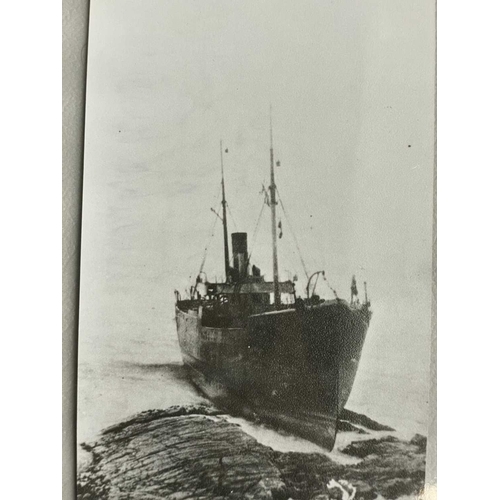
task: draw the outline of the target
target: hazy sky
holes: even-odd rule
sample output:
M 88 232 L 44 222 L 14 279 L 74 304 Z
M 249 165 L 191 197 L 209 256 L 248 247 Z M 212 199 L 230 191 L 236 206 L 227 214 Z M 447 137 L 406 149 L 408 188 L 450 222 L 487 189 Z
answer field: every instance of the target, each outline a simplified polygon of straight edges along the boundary
M 408 1 L 255 1 L 93 0 L 91 7 L 86 122 L 82 257 L 81 336 L 102 335 L 119 320 L 160 330 L 173 315 L 173 289 L 184 290 L 199 267 L 213 221 L 220 180 L 219 139 L 230 150 L 225 159 L 228 203 L 237 226 L 230 220 L 230 229 L 247 230 L 250 241 L 262 203 L 261 186 L 269 183 L 269 105 L 273 106 L 275 158 L 282 163 L 276 172 L 278 186 L 310 271 L 324 268 L 331 283 L 343 297 L 348 295 L 351 274 L 356 273 L 361 281 L 367 279 L 376 312 L 413 308 L 415 328 L 426 339 L 430 328 L 432 177 L 434 144 L 434 2 L 430 0 Z M 264 211 L 253 260 L 270 277 L 271 266 L 269 210 Z M 285 219 L 279 251 L 282 278 L 302 272 Z M 224 273 L 220 223 L 205 267 L 210 276 Z

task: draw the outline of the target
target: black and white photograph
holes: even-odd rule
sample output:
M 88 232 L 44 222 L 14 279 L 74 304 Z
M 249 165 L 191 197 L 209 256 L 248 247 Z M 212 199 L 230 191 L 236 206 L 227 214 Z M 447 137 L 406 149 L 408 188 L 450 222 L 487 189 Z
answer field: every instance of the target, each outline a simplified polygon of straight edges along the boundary
M 434 329 L 434 240 L 436 35 L 434 1 L 351 1 L 108 0 L 91 2 L 87 54 L 78 339 L 76 432 L 77 452 L 77 500 L 168 499 L 390 500 L 433 499 L 426 473 L 432 406 L 431 346 Z

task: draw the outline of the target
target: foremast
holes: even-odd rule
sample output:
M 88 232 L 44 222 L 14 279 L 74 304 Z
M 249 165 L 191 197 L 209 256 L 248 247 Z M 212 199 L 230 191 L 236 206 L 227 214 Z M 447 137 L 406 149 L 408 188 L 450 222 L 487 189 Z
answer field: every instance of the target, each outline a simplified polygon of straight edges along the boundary
M 277 243 L 276 209 L 277 202 L 276 201 L 276 188 L 274 172 L 274 158 L 273 145 L 272 122 L 272 107 L 270 110 L 270 194 L 271 216 L 272 237 L 273 257 L 273 272 L 274 294 L 274 300 L 275 308 L 278 308 L 281 304 L 281 298 L 279 282 L 278 260 Z
M 224 249 L 225 271 L 226 281 L 228 284 L 231 280 L 230 268 L 229 245 L 228 239 L 227 216 L 227 204 L 225 194 L 224 174 L 223 157 L 223 153 L 222 140 L 220 140 L 221 171 L 222 200 L 222 211 L 223 215 L 222 219 L 223 223 L 224 241 Z

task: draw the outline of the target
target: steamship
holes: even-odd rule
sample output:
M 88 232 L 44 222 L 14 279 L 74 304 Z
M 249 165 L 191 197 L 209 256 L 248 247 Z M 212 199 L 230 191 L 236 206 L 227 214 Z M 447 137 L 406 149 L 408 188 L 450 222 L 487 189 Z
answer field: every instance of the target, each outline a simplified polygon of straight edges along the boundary
M 330 450 L 335 444 L 339 416 L 351 392 L 372 312 L 365 288 L 364 300 L 359 300 L 356 282 L 353 276 L 350 301 L 339 298 L 333 288 L 334 298 L 328 301 L 315 293 L 317 281 L 325 274 L 319 271 L 309 275 L 304 297 L 300 296 L 293 281 L 279 280 L 277 233 L 281 226 L 276 223 L 277 193 L 271 125 L 270 170 L 270 184 L 266 191 L 266 197 L 271 216 L 273 268 L 273 281 L 266 281 L 258 267 L 250 262 L 246 232 L 236 232 L 231 235 L 232 259 L 230 259 L 222 141 L 220 145 L 221 161 L 222 213 L 225 278 L 224 282 L 210 282 L 201 270 L 186 298 L 176 291 L 176 322 L 178 338 L 184 363 L 194 384 L 216 405 L 282 428 Z

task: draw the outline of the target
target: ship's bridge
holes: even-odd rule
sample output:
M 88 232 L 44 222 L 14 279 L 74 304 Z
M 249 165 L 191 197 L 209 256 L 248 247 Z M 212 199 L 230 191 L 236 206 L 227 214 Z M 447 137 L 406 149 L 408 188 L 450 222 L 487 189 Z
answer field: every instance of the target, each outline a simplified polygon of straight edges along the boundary
M 258 278 L 247 277 L 244 281 L 233 283 L 206 283 L 207 298 L 214 300 L 220 303 L 228 303 L 234 306 L 246 309 L 246 313 L 252 313 L 261 312 L 268 309 L 274 301 L 274 283 L 264 281 L 262 277 Z M 279 282 L 281 303 L 285 307 L 295 302 L 295 290 L 294 283 L 290 281 Z

